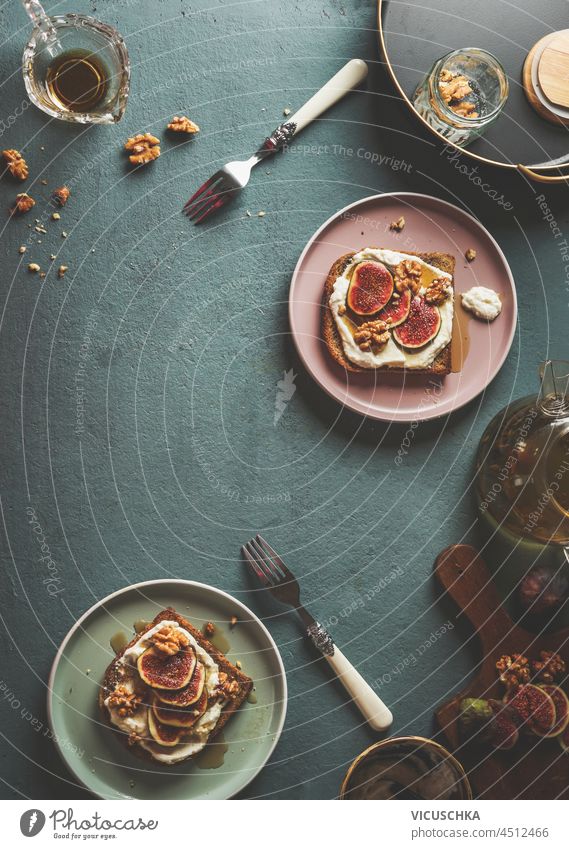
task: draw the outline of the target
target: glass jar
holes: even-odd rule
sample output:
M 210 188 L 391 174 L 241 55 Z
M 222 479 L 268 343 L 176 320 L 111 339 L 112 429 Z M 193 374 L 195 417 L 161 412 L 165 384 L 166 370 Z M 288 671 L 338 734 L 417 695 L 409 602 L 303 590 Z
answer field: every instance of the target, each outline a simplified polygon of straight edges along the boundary
M 506 102 L 509 89 L 508 79 L 501 64 L 492 54 L 477 48 L 462 48 L 446 55 L 437 61 L 417 88 L 413 97 L 414 107 L 431 127 L 450 141 L 461 146 L 467 145 L 483 134 L 487 127 L 498 117 Z

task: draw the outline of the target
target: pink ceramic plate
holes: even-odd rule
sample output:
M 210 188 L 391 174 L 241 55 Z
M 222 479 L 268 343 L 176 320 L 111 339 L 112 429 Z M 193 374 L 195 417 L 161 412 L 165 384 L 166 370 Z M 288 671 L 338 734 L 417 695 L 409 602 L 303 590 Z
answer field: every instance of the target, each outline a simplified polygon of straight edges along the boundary
M 505 257 L 495 240 L 477 220 L 454 205 L 431 196 L 403 192 L 372 196 L 344 208 L 329 219 L 311 238 L 300 257 L 294 272 L 289 295 L 289 315 L 292 332 L 299 355 L 310 374 L 328 394 L 353 411 L 384 421 L 406 422 L 426 420 L 448 414 L 466 404 L 482 392 L 497 374 L 509 351 L 516 328 L 517 310 L 515 284 Z M 468 343 L 455 333 L 453 342 L 466 352 L 461 370 L 442 379 L 409 374 L 389 375 L 384 372 L 349 373 L 335 363 L 329 355 L 321 335 L 321 318 L 323 287 L 330 267 L 337 258 L 346 252 L 370 246 L 398 249 L 410 252 L 443 251 L 456 256 L 455 291 L 458 295 L 475 285 L 484 285 L 498 292 L 503 304 L 502 314 L 491 324 L 468 317 L 465 327 Z M 400 234 L 389 230 L 389 224 L 403 214 L 407 224 Z M 468 248 L 474 248 L 478 255 L 473 263 L 468 264 L 463 255 Z

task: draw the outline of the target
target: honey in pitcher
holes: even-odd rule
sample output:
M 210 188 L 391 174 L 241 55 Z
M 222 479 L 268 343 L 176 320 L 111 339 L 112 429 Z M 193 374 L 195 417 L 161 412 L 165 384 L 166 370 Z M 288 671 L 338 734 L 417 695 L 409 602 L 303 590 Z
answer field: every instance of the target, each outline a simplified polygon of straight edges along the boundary
M 48 67 L 46 75 L 46 88 L 52 100 L 62 108 L 70 111 L 87 113 L 95 111 L 105 98 L 109 85 L 108 74 L 102 62 L 97 55 L 85 50 L 74 50 L 65 52 L 54 59 Z

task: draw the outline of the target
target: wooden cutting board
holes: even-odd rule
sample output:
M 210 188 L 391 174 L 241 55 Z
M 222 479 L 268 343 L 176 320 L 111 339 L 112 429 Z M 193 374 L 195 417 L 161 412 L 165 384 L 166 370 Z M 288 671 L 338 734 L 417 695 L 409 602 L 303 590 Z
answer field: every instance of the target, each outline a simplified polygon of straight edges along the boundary
M 495 664 L 501 655 L 519 652 L 536 659 L 540 650 L 558 651 L 569 667 L 569 627 L 555 633 L 537 636 L 515 625 L 504 608 L 488 570 L 475 548 L 465 545 L 456 545 L 443 550 L 436 560 L 435 571 L 438 580 L 476 630 L 482 652 L 482 662 L 475 676 L 465 689 L 435 711 L 437 720 L 451 747 L 468 774 L 475 797 L 491 799 L 569 799 L 569 753 L 563 753 L 557 740 L 523 739 L 511 751 L 490 753 L 474 746 L 462 744 L 459 737 L 458 718 L 460 700 L 466 697 L 502 698 L 505 690 L 498 680 Z

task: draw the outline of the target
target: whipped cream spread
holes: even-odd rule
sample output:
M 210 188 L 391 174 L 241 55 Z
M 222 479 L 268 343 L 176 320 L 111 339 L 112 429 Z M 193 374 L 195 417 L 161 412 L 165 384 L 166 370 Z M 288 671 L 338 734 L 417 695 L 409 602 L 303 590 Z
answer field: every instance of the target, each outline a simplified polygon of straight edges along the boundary
M 441 317 L 441 325 L 436 337 L 420 349 L 413 351 L 401 348 L 391 336 L 386 345 L 379 351 L 362 351 L 355 341 L 349 324 L 338 311 L 340 306 L 345 307 L 351 274 L 357 264 L 367 260 L 378 261 L 392 268 L 404 260 L 409 260 L 419 263 L 426 272 L 429 282 L 434 277 L 452 279 L 452 275 L 429 264 L 416 256 L 385 249 L 365 248 L 354 255 L 350 263 L 339 277 L 335 280 L 329 303 L 342 343 L 345 355 L 353 364 L 366 368 L 392 367 L 411 369 L 422 369 L 430 367 L 437 356 L 451 342 L 454 310 L 454 297 L 452 291 L 448 298 L 438 307 Z M 417 294 L 423 294 L 427 286 L 421 286 Z
M 483 286 L 477 286 L 472 288 L 467 292 L 462 295 L 462 303 L 463 307 L 471 312 L 478 318 L 483 320 L 492 321 L 498 317 L 502 309 L 502 303 L 498 294 L 493 290 Z
M 210 734 L 218 721 L 222 710 L 227 702 L 219 701 L 209 706 L 204 714 L 188 732 L 184 740 L 175 746 L 166 748 L 152 741 L 148 725 L 148 705 L 143 705 L 130 716 L 124 717 L 119 716 L 117 708 L 109 705 L 109 696 L 104 702 L 112 724 L 128 735 L 134 733 L 140 737 L 139 745 L 150 753 L 156 761 L 166 764 L 172 764 L 199 753 L 205 746 Z M 120 684 L 130 692 L 134 692 L 136 683 L 140 680 L 136 665 L 138 657 L 150 646 L 153 635 L 159 630 L 167 626 L 186 636 L 196 653 L 198 661 L 204 665 L 206 677 L 205 683 L 208 693 L 212 692 L 219 683 L 219 667 L 187 630 L 183 628 L 175 621 L 166 620 L 161 622 L 145 632 L 135 644 L 126 650 L 117 664 L 121 680 Z

